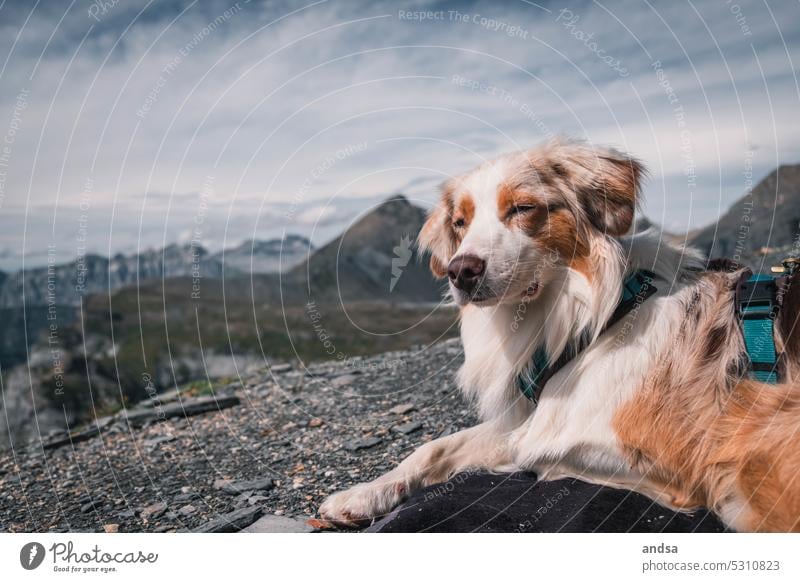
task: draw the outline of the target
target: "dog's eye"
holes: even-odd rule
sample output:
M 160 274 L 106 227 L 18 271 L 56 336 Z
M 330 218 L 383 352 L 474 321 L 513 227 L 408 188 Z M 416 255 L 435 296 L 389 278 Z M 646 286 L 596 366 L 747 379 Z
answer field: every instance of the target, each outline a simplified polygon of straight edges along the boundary
M 507 214 L 507 218 L 510 218 L 518 214 L 521 214 L 533 211 L 537 208 L 535 204 L 519 204 L 511 207 Z
M 456 228 L 462 228 L 465 224 L 465 222 L 463 218 L 458 218 L 453 222 L 453 226 Z

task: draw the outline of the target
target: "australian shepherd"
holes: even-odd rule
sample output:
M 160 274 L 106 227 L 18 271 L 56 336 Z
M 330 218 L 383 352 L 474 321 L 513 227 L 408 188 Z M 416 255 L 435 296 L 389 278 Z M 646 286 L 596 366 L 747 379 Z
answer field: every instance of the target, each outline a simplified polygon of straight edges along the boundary
M 732 529 L 743 531 L 797 531 L 800 527 L 800 389 L 800 333 L 793 333 L 798 309 L 782 309 L 775 323 L 775 343 L 783 355 L 783 384 L 764 384 L 747 378 L 746 351 L 736 312 L 735 291 L 744 273 L 740 268 L 709 269 L 698 251 L 670 243 L 653 230 L 631 234 L 644 167 L 636 160 L 613 149 L 600 149 L 578 142 L 557 139 L 534 150 L 501 156 L 443 184 L 441 198 L 419 234 L 419 247 L 429 253 L 432 273 L 449 281 L 449 293 L 459 308 L 465 361 L 457 376 L 461 390 L 478 406 L 480 425 L 426 443 L 386 475 L 330 496 L 319 509 L 322 516 L 339 524 L 354 525 L 387 513 L 416 489 L 441 482 L 469 467 L 499 472 L 530 469 L 546 480 L 572 475 L 587 481 L 639 491 L 674 509 L 710 508 Z M 517 383 L 540 347 L 553 361 L 580 342 L 583 349 L 549 378 L 535 400 L 524 397 Z M 627 275 L 639 269 L 648 270 L 657 292 L 610 326 Z M 800 285 L 792 285 L 783 301 L 800 307 Z

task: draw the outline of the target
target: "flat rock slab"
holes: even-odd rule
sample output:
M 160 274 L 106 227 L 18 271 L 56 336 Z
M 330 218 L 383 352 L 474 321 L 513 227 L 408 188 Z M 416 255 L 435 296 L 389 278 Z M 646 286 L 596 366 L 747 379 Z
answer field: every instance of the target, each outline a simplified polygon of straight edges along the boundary
M 176 417 L 187 417 L 217 411 L 240 404 L 240 399 L 234 395 L 218 396 L 200 397 L 169 404 L 158 408 L 139 410 L 125 411 L 121 412 L 121 418 L 134 426 L 140 426 L 146 423 Z
M 412 422 L 404 424 L 393 427 L 395 431 L 406 435 L 410 434 L 422 428 L 423 424 L 420 422 Z
M 374 447 L 382 442 L 380 438 L 374 437 L 370 437 L 368 438 L 358 439 L 345 444 L 344 447 L 349 450 L 353 452 Z
M 393 407 L 389 409 L 389 413 L 394 414 L 403 415 L 415 410 L 415 405 L 410 403 L 400 404 Z
M 114 417 L 104 417 L 99 419 L 94 423 L 82 429 L 71 432 L 66 432 L 47 439 L 43 439 L 42 446 L 45 449 L 54 449 L 69 444 L 77 443 L 88 440 L 99 434 L 110 426 L 114 421 Z
M 309 525 L 304 521 L 283 516 L 270 515 L 266 515 L 251 525 L 243 529 L 242 532 L 247 533 L 309 533 L 315 531 L 313 527 Z
M 263 511 L 262 507 L 245 507 L 223 515 L 208 522 L 196 528 L 192 531 L 196 533 L 224 533 L 237 532 L 251 525 L 262 515 Z

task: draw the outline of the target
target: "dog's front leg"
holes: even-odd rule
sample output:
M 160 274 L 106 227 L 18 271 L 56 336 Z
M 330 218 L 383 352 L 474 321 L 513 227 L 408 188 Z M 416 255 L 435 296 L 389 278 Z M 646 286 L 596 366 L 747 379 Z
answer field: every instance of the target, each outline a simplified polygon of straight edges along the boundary
M 507 444 L 507 437 L 488 422 L 427 443 L 419 448 L 393 470 L 370 482 L 360 484 L 331 496 L 322 504 L 319 514 L 337 524 L 354 527 L 360 525 L 373 518 L 387 513 L 417 489 L 445 481 L 456 472 L 469 468 L 481 468 L 492 469 L 509 464 L 511 460 Z

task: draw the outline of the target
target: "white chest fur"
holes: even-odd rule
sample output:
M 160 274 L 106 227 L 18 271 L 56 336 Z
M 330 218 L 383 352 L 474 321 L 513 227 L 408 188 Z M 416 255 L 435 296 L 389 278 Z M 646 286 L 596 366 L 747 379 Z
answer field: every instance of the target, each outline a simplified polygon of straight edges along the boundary
M 517 466 L 599 477 L 632 477 L 612 425 L 615 412 L 644 384 L 645 375 L 656 365 L 679 331 L 682 322 L 687 289 L 678 287 L 665 292 L 670 283 L 661 281 L 662 289 L 598 337 L 592 344 L 548 381 L 535 408 L 518 390 L 516 380 L 519 371 L 529 362 L 534 349 L 543 342 L 546 326 L 555 324 L 550 316 L 559 309 L 534 309 L 535 304 L 528 305 L 525 310 L 505 305 L 482 309 L 471 307 L 462 312 L 462 337 L 465 349 L 465 363 L 460 373 L 461 384 L 467 394 L 477 400 L 483 420 L 495 420 L 503 429 L 511 432 Z

